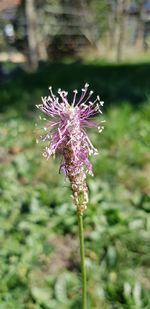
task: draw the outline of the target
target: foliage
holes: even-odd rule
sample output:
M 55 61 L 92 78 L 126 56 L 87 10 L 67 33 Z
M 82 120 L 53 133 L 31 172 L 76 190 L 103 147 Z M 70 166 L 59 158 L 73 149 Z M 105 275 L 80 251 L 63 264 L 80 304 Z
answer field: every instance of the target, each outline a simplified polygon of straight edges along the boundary
M 108 92 L 114 93 L 113 102 L 117 94 L 121 104 L 109 106 L 105 112 L 106 126 L 103 134 L 93 133 L 92 139 L 100 151 L 100 155 L 93 159 L 95 176 L 88 178 L 90 197 L 90 202 L 84 218 L 85 224 L 86 261 L 88 278 L 88 298 L 89 308 L 119 309 L 150 308 L 149 287 L 149 259 L 150 223 L 149 219 L 150 205 L 150 188 L 148 180 L 150 168 L 149 161 L 149 147 L 150 137 L 149 130 L 150 110 L 149 101 L 137 108 L 131 106 L 132 98 L 131 92 L 142 96 L 142 89 L 138 88 L 139 80 L 131 80 L 135 71 L 138 79 L 138 69 L 133 68 L 131 76 L 127 75 L 131 69 L 110 66 L 84 66 L 79 66 L 60 64 L 55 64 L 44 68 L 36 74 L 30 75 L 23 73 L 14 76 L 13 81 L 6 80 L 2 83 L 8 88 L 3 88 L 0 95 L 4 102 L 1 117 L 1 165 L 0 192 L 1 196 L 0 213 L 0 242 L 1 246 L 0 259 L 0 274 L 1 278 L 0 293 L 0 308 L 9 309 L 22 308 L 33 309 L 80 308 L 79 250 L 76 212 L 71 199 L 69 185 L 58 172 L 58 159 L 46 161 L 41 155 L 43 148 L 35 143 L 36 130 L 34 124 L 35 120 L 34 106 L 50 80 L 55 84 L 72 88 L 77 85 L 77 77 L 80 72 L 80 86 L 85 80 L 92 81 L 95 88 L 101 89 L 104 94 Z M 129 92 L 128 103 L 123 101 L 122 94 L 119 87 L 123 88 L 123 84 Z M 148 80 L 141 80 L 141 84 L 148 85 Z M 27 107 L 32 106 L 32 113 Z M 123 77 L 126 69 L 126 78 Z
M 106 0 L 99 1 L 95 0 L 91 0 L 90 2 L 89 0 L 89 7 L 91 10 L 91 11 L 95 17 L 95 19 L 97 23 L 97 27 L 99 31 L 100 38 L 102 39 L 104 34 L 106 34 L 107 31 L 108 33 L 108 27 L 109 29 L 108 23 L 110 12 L 110 6 L 108 1 Z
M 150 81 L 149 77 L 150 63 L 123 64 L 119 65 L 104 63 L 102 62 L 86 63 L 79 61 L 73 62 L 68 59 L 65 63 L 53 62 L 55 63 L 41 64 L 41 65 L 37 73 L 30 74 L 24 71 L 19 67 L 13 70 L 10 69 L 11 73 L 6 79 L 2 80 L 2 86 L 0 94 L 1 107 L 4 111 L 8 109 L 16 109 L 25 113 L 29 112 L 29 110 L 34 108 L 34 102 L 37 103 L 40 101 L 40 96 L 44 94 L 46 95 L 48 87 L 52 84 L 53 87 L 56 92 L 59 87 L 66 89 L 70 92 L 75 88 L 79 88 L 87 82 L 88 82 L 95 92 L 100 94 L 107 104 L 107 106 L 111 104 L 119 104 L 124 101 L 127 101 L 135 106 L 146 101 L 148 96 L 150 96 Z M 8 70 L 10 66 L 8 62 L 7 66 Z

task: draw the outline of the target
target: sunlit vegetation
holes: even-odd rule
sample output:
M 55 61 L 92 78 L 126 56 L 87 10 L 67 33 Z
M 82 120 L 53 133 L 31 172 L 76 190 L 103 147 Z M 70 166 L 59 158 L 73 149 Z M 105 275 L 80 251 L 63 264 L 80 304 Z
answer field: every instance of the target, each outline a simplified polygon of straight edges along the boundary
M 92 137 L 93 143 L 100 150 L 100 155 L 93 158 L 95 177 L 88 177 L 90 200 L 85 216 L 85 228 L 86 262 L 88 278 L 88 309 L 148 309 L 150 305 L 150 282 L 150 256 L 149 252 L 150 234 L 150 184 L 149 180 L 150 170 L 150 104 L 148 96 L 150 91 L 148 75 L 149 65 L 106 66 L 96 65 L 85 65 L 79 64 L 55 64 L 42 67 L 37 73 L 29 75 L 23 72 L 15 73 L 4 80 L 0 96 L 3 112 L 0 117 L 0 156 L 1 162 L 0 193 L 1 197 L 0 210 L 0 274 L 1 278 L 0 291 L 0 309 L 33 309 L 80 308 L 80 270 L 78 232 L 76 213 L 70 195 L 69 183 L 65 181 L 63 176 L 58 174 L 58 159 L 46 161 L 42 156 L 42 145 L 36 144 L 37 129 L 35 123 L 41 124 L 35 111 L 35 104 L 40 101 L 40 96 L 45 94 L 50 83 L 56 88 L 74 89 L 87 81 L 105 101 L 105 109 L 103 117 L 107 121 L 102 135 L 93 130 Z

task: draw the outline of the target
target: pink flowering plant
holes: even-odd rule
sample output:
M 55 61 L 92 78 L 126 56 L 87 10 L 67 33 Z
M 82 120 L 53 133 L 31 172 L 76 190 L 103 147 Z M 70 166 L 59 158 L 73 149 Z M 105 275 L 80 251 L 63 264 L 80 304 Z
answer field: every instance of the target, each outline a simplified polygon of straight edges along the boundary
M 86 84 L 79 95 L 77 90 L 74 90 L 72 102 L 68 101 L 68 92 L 58 89 L 58 96 L 54 95 L 51 87 L 49 87 L 50 92 L 49 96 L 42 97 L 42 104 L 37 105 L 37 108 L 47 115 L 47 118 L 43 118 L 46 122 L 44 129 L 45 133 L 40 136 L 40 141 L 47 141 L 47 145 L 42 155 L 48 159 L 53 155 L 57 154 L 61 157 L 60 172 L 64 174 L 70 181 L 72 190 L 74 203 L 77 210 L 79 226 L 80 246 L 82 277 L 82 308 L 87 309 L 86 276 L 84 248 L 83 223 L 83 214 L 88 202 L 88 191 L 86 181 L 86 177 L 87 173 L 93 175 L 92 165 L 89 159 L 90 155 L 97 155 L 98 153 L 97 149 L 93 146 L 87 134 L 87 129 L 92 128 L 97 128 L 100 133 L 104 127 L 103 120 L 97 123 L 94 118 L 98 113 L 102 114 L 101 108 L 104 102 L 100 100 L 98 95 L 95 100 L 91 100 L 94 91 L 88 91 L 89 84 Z

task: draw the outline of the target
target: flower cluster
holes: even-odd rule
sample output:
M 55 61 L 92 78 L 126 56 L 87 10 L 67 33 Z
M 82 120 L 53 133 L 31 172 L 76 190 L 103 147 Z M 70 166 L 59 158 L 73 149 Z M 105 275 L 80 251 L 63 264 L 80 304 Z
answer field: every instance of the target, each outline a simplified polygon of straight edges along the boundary
M 82 191 L 88 191 L 83 185 L 83 181 L 86 177 L 85 172 L 92 174 L 92 165 L 89 159 L 90 154 L 97 155 L 98 153 L 97 149 L 92 144 L 86 132 L 86 128 L 98 128 L 99 132 L 100 132 L 104 129 L 103 122 L 102 120 L 98 126 L 92 119 L 98 112 L 102 114 L 101 107 L 103 103 L 98 95 L 94 101 L 90 101 L 93 91 L 88 92 L 88 84 L 85 84 L 80 95 L 78 95 L 78 91 L 74 90 L 73 100 L 70 104 L 67 97 L 68 92 L 58 89 L 58 96 L 54 95 L 51 87 L 49 87 L 50 92 L 49 96 L 42 97 L 42 104 L 36 106 L 50 118 L 46 120 L 46 124 L 44 128 L 46 132 L 39 138 L 43 141 L 48 141 L 48 145 L 43 154 L 47 159 L 56 153 L 61 154 L 62 160 L 60 167 L 60 172 L 64 173 L 71 181 L 73 192 L 82 186 Z

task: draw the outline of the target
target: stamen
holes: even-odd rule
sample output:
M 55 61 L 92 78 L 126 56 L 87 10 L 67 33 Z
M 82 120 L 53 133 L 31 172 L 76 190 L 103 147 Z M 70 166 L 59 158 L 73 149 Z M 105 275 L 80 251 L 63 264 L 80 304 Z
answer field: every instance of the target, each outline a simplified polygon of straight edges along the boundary
M 50 86 L 49 88 L 52 98 L 55 99 L 55 96 L 52 91 L 52 87 Z
M 45 96 L 46 97 L 41 97 L 43 103 L 45 103 L 47 97 Z
M 61 91 L 61 89 L 58 89 L 58 93 L 62 99 L 65 103 L 66 104 L 68 104 L 68 102 L 66 98 L 65 99 L 66 93 L 65 91 Z
M 85 96 L 87 91 L 88 85 L 89 84 L 85 84 L 85 88 L 82 89 L 82 94 L 80 98 L 78 103 L 76 104 L 79 105 L 81 103 Z
M 61 138 L 62 138 L 62 134 L 60 128 L 58 128 L 59 136 Z
M 93 93 L 93 91 L 90 91 L 89 95 L 85 101 L 82 103 L 86 103 L 89 99 Z
M 35 106 L 39 109 L 42 108 L 42 104 L 39 104 Z
M 76 105 L 75 104 L 76 98 L 76 96 L 78 92 L 77 90 L 72 91 L 74 92 L 74 96 L 72 106 Z
M 98 126 L 98 132 L 101 133 L 103 131 L 104 127 L 105 126 Z

